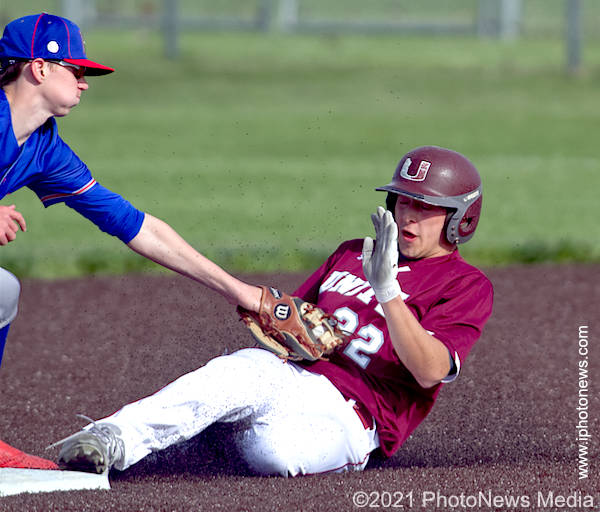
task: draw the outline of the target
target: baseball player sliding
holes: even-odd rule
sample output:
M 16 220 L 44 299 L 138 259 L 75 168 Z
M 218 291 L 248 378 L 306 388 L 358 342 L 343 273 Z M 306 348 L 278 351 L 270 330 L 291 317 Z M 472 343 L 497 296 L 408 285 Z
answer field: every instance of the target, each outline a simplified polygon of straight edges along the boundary
M 53 445 L 60 445 L 59 467 L 100 473 L 113 468 L 125 470 L 150 453 L 189 439 L 216 422 L 236 422 L 231 440 L 247 465 L 258 474 L 290 476 L 364 469 L 372 451 L 378 449 L 390 457 L 429 413 L 443 385 L 455 380 L 492 311 L 493 289 L 487 277 L 460 257 L 457 245 L 472 238 L 479 219 L 482 197 L 480 176 L 471 162 L 461 154 L 438 146 L 419 147 L 402 157 L 390 183 L 378 189 L 387 192 L 386 209 L 379 207 L 372 217 L 376 238 L 350 240 L 343 243 L 291 296 L 273 288 L 259 287 L 261 298 L 259 307 L 240 305 L 237 309 L 260 346 L 214 358 L 201 368 L 184 375 L 152 395 L 125 406 L 112 415 L 87 425 L 84 429 Z M 232 303 L 246 293 L 246 287 L 224 293 Z
M 87 77 L 112 73 L 114 69 L 87 59 L 79 27 L 69 20 L 58 16 L 42 13 L 17 19 L 6 25 L 0 44 L 0 199 L 22 187 L 28 187 L 36 193 L 45 207 L 62 202 L 96 224 L 101 230 L 117 237 L 137 253 L 225 295 L 234 303 L 256 308 L 260 299 L 260 290 L 237 280 L 198 253 L 164 222 L 137 209 L 119 195 L 105 188 L 94 179 L 86 165 L 59 136 L 55 117 L 65 116 L 80 102 L 81 96 L 88 88 Z M 20 287 L 17 277 L 0 267 L 0 363 L 10 324 L 16 316 Z M 19 231 L 26 231 L 26 219 L 14 204 L 0 204 L 0 246 L 13 242 Z M 26 454 L 0 440 L 0 467 L 56 468 L 52 462 Z

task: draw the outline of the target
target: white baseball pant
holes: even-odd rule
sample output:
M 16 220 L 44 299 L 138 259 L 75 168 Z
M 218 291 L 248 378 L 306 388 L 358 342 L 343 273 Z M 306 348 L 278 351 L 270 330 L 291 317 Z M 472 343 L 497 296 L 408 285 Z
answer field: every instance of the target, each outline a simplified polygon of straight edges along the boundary
M 9 324 L 16 316 L 18 308 L 18 303 L 20 292 L 20 284 L 17 278 L 11 273 L 0 266 L 0 328 L 2 328 Z
M 366 429 L 354 408 L 352 401 L 347 401 L 326 377 L 312 373 L 292 363 L 285 362 L 270 352 L 255 347 L 212 359 L 204 366 L 177 379 L 151 396 L 125 406 L 114 414 L 96 423 L 110 423 L 119 427 L 124 445 L 124 459 L 115 463 L 115 469 L 124 470 L 150 453 L 191 438 L 215 422 L 239 422 L 243 427 L 234 437 L 234 442 L 239 453 L 251 469 L 261 475 L 277 475 L 290 476 L 364 469 L 371 451 L 378 447 L 377 429 Z

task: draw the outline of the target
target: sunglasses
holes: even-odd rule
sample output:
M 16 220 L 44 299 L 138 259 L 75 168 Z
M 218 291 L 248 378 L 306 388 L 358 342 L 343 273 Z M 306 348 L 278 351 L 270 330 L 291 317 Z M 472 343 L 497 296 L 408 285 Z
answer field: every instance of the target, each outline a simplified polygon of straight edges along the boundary
M 62 60 L 48 60 L 46 61 L 51 62 L 66 68 L 75 76 L 78 81 L 83 78 L 87 69 L 83 66 L 80 66 L 66 62 Z

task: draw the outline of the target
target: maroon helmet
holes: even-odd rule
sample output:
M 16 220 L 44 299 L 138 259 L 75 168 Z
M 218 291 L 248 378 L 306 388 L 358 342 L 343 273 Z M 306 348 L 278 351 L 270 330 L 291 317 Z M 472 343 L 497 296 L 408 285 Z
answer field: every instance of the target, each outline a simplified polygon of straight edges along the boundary
M 436 146 L 424 146 L 412 150 L 402 157 L 390 183 L 375 190 L 388 192 L 387 207 L 393 212 L 398 194 L 410 197 L 428 204 L 447 208 L 449 212 L 444 226 L 446 239 L 453 244 L 464 243 L 472 237 L 479 221 L 482 202 L 482 185 L 481 178 L 476 168 L 466 157 L 454 151 Z

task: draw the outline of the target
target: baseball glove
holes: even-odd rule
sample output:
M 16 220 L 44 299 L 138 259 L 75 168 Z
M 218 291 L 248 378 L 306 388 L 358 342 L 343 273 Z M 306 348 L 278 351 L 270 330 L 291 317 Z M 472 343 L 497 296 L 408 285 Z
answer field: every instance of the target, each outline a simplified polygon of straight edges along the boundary
M 318 359 L 324 359 L 347 340 L 346 334 L 337 326 L 337 319 L 326 313 L 318 307 L 297 297 L 291 296 L 273 288 L 261 286 L 262 295 L 258 314 L 238 306 L 237 311 L 257 342 L 261 347 L 271 351 L 283 359 L 296 361 L 301 360 L 314 361 Z

